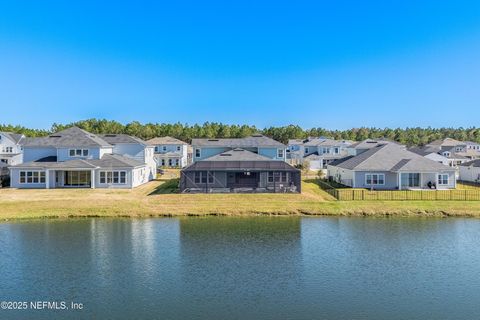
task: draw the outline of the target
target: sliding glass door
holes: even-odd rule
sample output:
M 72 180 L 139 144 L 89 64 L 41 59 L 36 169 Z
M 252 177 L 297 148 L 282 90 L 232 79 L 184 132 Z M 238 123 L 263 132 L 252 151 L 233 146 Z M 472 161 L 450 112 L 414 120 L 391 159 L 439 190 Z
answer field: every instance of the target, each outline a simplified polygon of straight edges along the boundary
M 64 174 L 64 186 L 67 187 L 90 187 L 91 185 L 91 172 L 89 171 L 65 171 Z
M 402 173 L 401 176 L 401 182 L 402 188 L 416 188 L 420 187 L 420 173 Z

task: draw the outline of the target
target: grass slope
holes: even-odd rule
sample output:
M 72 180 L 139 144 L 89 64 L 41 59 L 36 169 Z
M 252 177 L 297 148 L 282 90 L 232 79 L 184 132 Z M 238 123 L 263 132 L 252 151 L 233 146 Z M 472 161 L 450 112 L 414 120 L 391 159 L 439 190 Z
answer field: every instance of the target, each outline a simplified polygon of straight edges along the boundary
M 139 217 L 162 216 L 207 215 L 363 215 L 379 216 L 394 215 L 408 216 L 412 215 L 433 216 L 465 216 L 480 217 L 480 202 L 452 201 L 337 201 L 318 187 L 312 179 L 302 183 L 303 194 L 175 194 L 178 181 L 174 176 L 167 179 L 154 181 L 132 190 L 77 189 L 26 190 L 8 189 L 0 189 L 0 220 L 53 217 Z

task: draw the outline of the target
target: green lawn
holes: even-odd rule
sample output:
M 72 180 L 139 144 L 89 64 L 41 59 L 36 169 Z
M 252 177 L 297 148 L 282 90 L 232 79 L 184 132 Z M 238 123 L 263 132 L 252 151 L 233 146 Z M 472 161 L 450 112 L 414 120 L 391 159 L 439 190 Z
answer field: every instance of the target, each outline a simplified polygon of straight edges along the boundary
M 132 190 L 76 189 L 27 190 L 9 189 L 0 189 L 0 220 L 13 219 L 55 217 L 136 217 L 202 215 L 350 215 L 383 216 L 397 215 L 406 216 L 465 216 L 480 217 L 480 202 L 476 201 L 338 201 L 319 188 L 315 179 L 303 181 L 301 194 L 178 194 L 178 175 L 163 177 Z

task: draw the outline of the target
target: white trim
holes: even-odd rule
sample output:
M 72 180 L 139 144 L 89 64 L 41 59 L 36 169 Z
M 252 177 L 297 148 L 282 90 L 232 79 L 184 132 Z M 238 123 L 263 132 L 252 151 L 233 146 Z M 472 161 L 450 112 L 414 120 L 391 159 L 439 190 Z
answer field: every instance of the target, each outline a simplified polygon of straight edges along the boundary
M 441 174 L 437 174 L 437 185 L 442 186 L 446 186 L 450 185 L 450 175 L 447 173 L 439 173 Z M 446 176 L 447 178 L 447 182 L 446 184 L 444 183 L 440 183 L 440 177 L 442 176 Z M 442 181 L 443 182 L 443 178 Z

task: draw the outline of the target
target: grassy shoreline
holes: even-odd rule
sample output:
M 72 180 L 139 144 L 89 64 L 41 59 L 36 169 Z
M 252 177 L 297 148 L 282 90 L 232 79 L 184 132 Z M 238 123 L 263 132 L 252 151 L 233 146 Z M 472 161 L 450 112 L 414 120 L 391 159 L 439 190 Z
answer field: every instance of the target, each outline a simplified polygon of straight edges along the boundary
M 167 181 L 154 181 L 133 190 L 71 189 L 34 190 L 0 189 L 0 221 L 23 219 L 48 218 L 107 217 L 164 217 L 187 216 L 240 216 L 279 215 L 306 216 L 322 215 L 339 216 L 383 216 L 462 217 L 480 217 L 480 202 L 476 201 L 337 201 L 313 183 L 303 181 L 303 194 L 173 194 L 172 183 Z

